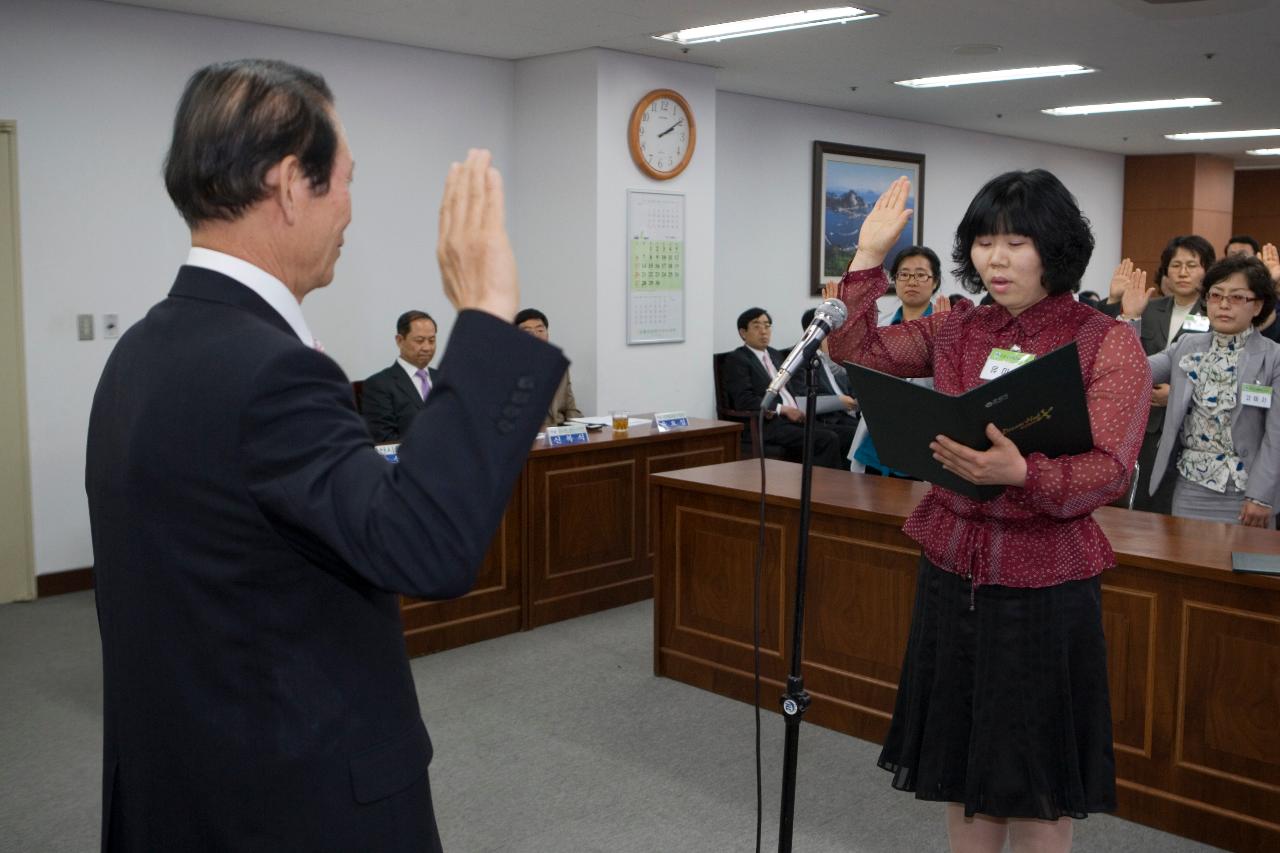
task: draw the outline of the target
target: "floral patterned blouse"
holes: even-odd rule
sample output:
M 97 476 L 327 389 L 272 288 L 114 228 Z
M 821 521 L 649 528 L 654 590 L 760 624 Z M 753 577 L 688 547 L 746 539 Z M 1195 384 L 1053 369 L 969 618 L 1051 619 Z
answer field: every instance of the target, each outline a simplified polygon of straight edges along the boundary
M 1192 382 L 1192 405 L 1184 421 L 1180 436 L 1183 449 L 1176 464 L 1178 472 L 1192 482 L 1224 494 L 1229 484 L 1242 493 L 1246 489 L 1248 474 L 1243 460 L 1236 455 L 1231 432 L 1233 413 L 1239 394 L 1238 366 L 1245 342 L 1254 330 L 1250 326 L 1240 333 L 1227 336 L 1213 331 L 1211 346 L 1207 351 L 1186 354 L 1179 361 L 1179 366 Z
M 952 310 L 895 326 L 878 327 L 875 301 L 889 285 L 883 268 L 847 273 L 840 283 L 840 295 L 849 309 L 849 320 L 829 338 L 831 356 L 902 377 L 933 376 L 936 390 L 959 395 L 981 383 L 979 375 L 992 349 L 1015 347 L 1041 356 L 1073 340 L 1077 344 L 1095 448 L 1085 453 L 1049 458 L 1036 452 L 1027 457 L 1027 479 L 1023 487 L 1007 487 L 997 498 L 981 503 L 934 485 L 903 526 L 935 566 L 970 579 L 974 586 L 994 584 L 1016 587 L 1044 587 L 1094 576 L 1114 564 L 1114 552 L 1090 513 L 1123 493 L 1143 439 L 1152 376 L 1138 337 L 1131 329 L 1065 294 L 1046 297 L 1015 317 L 998 304 L 973 308 L 965 301 Z

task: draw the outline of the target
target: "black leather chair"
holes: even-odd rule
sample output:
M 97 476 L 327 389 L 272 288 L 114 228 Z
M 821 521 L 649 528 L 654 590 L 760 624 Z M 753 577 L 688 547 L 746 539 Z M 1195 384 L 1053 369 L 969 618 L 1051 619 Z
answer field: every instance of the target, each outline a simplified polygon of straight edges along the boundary
M 747 428 L 743 430 L 739 458 L 755 458 L 761 455 L 761 438 L 758 425 L 758 417 L 756 412 L 733 409 L 724 388 L 723 377 L 723 366 L 730 352 L 713 353 L 713 370 L 717 418 L 721 420 L 734 421 L 746 424 Z M 763 446 L 763 455 L 769 458 L 781 459 L 786 457 L 785 448 L 766 442 Z

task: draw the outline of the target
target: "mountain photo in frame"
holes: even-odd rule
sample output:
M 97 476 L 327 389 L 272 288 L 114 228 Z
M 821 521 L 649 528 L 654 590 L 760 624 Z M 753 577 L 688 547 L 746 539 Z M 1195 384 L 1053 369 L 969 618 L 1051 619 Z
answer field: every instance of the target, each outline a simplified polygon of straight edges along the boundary
M 842 277 L 857 248 L 858 235 L 865 217 L 880 196 L 896 178 L 905 175 L 911 180 L 911 192 L 906 205 L 914 211 L 908 226 L 885 258 L 887 264 L 901 249 L 918 244 L 922 230 L 922 206 L 925 156 L 921 154 L 814 141 L 812 207 L 812 250 L 810 286 L 812 295 L 820 295 L 823 286 Z

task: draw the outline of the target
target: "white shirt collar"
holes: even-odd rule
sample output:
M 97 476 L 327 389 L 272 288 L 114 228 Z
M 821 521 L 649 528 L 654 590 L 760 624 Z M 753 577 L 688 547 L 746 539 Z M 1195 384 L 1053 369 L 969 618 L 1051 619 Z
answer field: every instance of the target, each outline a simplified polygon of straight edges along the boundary
M 301 341 L 308 347 L 316 347 L 316 341 L 305 321 L 299 302 L 281 281 L 258 267 L 240 258 L 214 250 L 193 246 L 188 254 L 186 265 L 207 269 L 227 276 L 247 287 L 259 296 L 284 319 Z
M 397 357 L 397 362 L 406 372 L 409 375 L 410 379 L 417 383 L 417 372 L 419 368 L 400 357 Z M 429 371 L 427 376 L 430 376 Z

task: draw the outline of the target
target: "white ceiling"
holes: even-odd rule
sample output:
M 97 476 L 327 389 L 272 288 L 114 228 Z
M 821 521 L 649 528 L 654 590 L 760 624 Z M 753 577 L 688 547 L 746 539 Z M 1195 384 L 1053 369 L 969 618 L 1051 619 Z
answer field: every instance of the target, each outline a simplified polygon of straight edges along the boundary
M 1280 167 L 1280 159 L 1246 156 L 1245 148 L 1280 147 L 1280 138 L 1191 143 L 1166 141 L 1161 134 L 1172 132 L 1280 127 L 1280 1 L 1267 0 L 876 0 L 868 6 L 885 14 L 877 19 L 682 48 L 650 39 L 654 33 L 805 8 L 801 0 L 307 0 L 103 0 L 512 60 L 597 46 L 716 67 L 718 89 L 1118 153 L 1135 154 L 1209 152 L 1234 158 L 1239 166 Z M 948 73 L 1075 62 L 1098 69 L 1090 75 L 918 91 L 892 85 L 894 80 Z M 1077 104 L 1205 95 L 1222 102 L 1222 106 L 1088 117 L 1052 118 L 1039 109 Z M 974 45 L 999 45 L 995 55 L 967 55 L 956 48 Z

